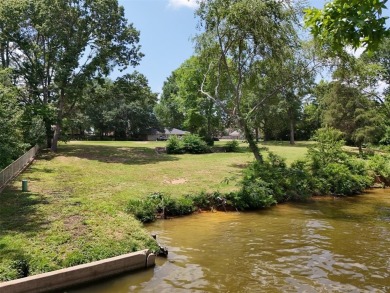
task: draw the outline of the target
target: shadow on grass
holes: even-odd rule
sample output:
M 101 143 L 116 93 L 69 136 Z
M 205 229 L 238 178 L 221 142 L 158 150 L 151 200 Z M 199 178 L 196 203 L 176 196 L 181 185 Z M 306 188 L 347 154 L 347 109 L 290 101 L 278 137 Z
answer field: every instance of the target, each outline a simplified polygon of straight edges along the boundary
M 292 145 L 288 142 L 290 141 L 261 141 L 257 144 L 260 146 L 262 145 L 267 146 L 277 146 L 296 147 L 302 147 L 306 148 L 312 146 L 313 146 L 314 142 L 310 141 L 296 141 L 295 144 Z
M 39 182 L 45 180 L 38 175 L 36 174 L 43 173 L 52 173 L 56 172 L 52 169 L 46 168 L 38 168 L 32 164 L 33 165 L 28 166 L 23 172 L 21 176 L 23 179 L 27 179 L 30 181 L 34 181 Z
M 121 147 L 111 146 L 89 145 L 66 145 L 60 147 L 58 153 L 54 153 L 47 151 L 42 152 L 39 159 L 50 160 L 57 156 L 74 157 L 82 159 L 94 160 L 106 163 L 118 163 L 130 165 L 137 165 L 152 164 L 167 161 L 176 161 L 179 159 L 175 156 L 164 154 L 157 154 L 154 149 L 145 147 Z
M 34 234 L 44 229 L 47 223 L 45 219 L 37 207 L 40 205 L 48 203 L 41 195 L 27 192 L 22 192 L 13 187 L 8 187 L 0 194 L 0 238 L 11 232 Z
M 242 170 L 247 168 L 249 165 L 249 163 L 245 163 L 239 164 L 240 163 L 237 163 L 229 165 L 229 167 L 238 168 L 238 169 L 242 169 Z

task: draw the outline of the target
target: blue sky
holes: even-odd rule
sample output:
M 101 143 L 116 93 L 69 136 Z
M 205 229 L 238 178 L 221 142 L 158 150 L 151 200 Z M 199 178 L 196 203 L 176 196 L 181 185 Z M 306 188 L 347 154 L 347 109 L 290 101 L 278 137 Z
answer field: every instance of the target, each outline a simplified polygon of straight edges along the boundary
M 192 40 L 198 31 L 196 28 L 198 22 L 194 15 L 194 4 L 185 0 L 181 1 L 165 0 L 119 0 L 119 4 L 124 6 L 127 19 L 140 31 L 140 40 L 141 50 L 145 55 L 140 64 L 134 69 L 144 74 L 148 78 L 150 86 L 154 92 L 161 92 L 162 87 L 164 82 L 173 70 L 177 69 L 180 65 L 194 53 L 193 44 Z M 129 68 L 126 72 L 130 72 L 134 70 Z
M 135 69 L 145 75 L 148 79 L 152 91 L 160 93 L 164 82 L 173 70 L 177 69 L 180 65 L 194 53 L 194 44 L 192 40 L 199 31 L 197 28 L 198 22 L 194 15 L 196 7 L 195 0 L 118 0 L 119 4 L 124 6 L 126 18 L 140 31 L 140 40 L 141 50 L 145 55 L 140 64 Z M 308 5 L 322 8 L 326 1 L 322 0 L 310 0 Z M 116 78 L 119 75 L 134 71 L 134 68 L 128 68 L 125 72 L 112 74 L 112 78 Z

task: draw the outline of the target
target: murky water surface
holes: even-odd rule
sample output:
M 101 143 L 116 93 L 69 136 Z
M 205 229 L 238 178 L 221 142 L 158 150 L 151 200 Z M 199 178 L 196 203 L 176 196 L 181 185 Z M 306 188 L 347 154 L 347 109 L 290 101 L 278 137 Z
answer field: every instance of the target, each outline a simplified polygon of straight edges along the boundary
M 282 204 L 268 210 L 249 213 L 203 213 L 188 217 L 157 222 L 147 227 L 151 233 L 156 233 L 161 244 L 169 249 L 168 259 L 158 259 L 156 268 L 141 272 L 123 276 L 73 292 L 258 292 L 390 292 L 390 190 L 375 190 L 364 195 L 352 198 L 334 199 L 318 199 L 312 202 L 303 204 Z

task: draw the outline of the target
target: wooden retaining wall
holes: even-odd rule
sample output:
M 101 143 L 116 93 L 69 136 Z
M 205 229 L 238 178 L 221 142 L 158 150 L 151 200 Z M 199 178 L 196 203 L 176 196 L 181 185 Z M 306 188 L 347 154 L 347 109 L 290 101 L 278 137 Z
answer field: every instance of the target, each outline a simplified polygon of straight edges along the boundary
M 10 281 L 6 282 L 0 283 L 0 293 L 20 293 L 27 292 L 31 293 L 46 292 L 57 290 L 85 283 L 130 271 L 151 267 L 155 265 L 155 255 L 149 252 L 149 250 L 143 250 L 141 251 L 127 254 L 103 260 L 50 272 Z

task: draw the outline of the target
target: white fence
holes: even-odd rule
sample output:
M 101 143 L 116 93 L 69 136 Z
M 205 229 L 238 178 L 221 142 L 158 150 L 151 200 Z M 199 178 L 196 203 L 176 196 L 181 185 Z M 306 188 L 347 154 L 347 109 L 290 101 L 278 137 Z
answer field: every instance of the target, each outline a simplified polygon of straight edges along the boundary
M 4 186 L 17 175 L 32 161 L 36 154 L 40 146 L 36 145 L 7 167 L 1 171 L 0 172 L 0 192 Z

